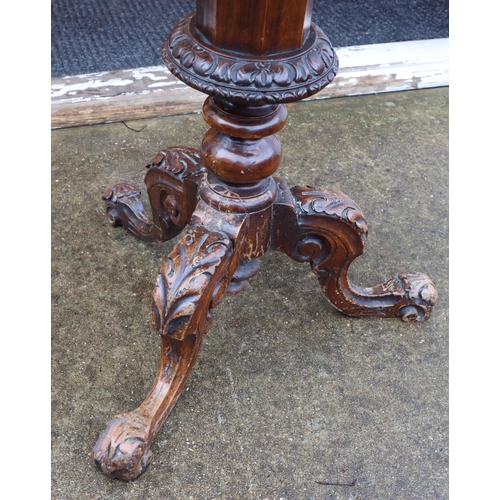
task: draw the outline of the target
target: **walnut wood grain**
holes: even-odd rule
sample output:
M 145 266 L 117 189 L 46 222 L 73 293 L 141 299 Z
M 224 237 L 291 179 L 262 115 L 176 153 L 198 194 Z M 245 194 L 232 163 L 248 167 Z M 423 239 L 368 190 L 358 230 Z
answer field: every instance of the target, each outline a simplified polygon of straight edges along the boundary
M 194 25 L 205 41 L 214 47 L 218 47 L 231 52 L 241 53 L 247 58 L 252 55 L 261 57 L 276 54 L 281 54 L 301 48 L 307 37 L 311 22 L 313 0 L 275 0 L 271 3 L 267 0 L 254 0 L 250 2 L 236 2 L 232 0 L 221 0 L 213 1 L 197 0 Z M 239 28 L 245 26 L 244 31 Z

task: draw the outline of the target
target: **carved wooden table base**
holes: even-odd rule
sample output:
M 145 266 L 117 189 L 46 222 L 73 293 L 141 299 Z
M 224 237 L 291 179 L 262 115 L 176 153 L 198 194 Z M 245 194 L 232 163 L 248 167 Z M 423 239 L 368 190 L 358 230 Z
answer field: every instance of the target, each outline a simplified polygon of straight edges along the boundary
M 282 59 L 243 59 L 216 51 L 204 38 L 204 46 L 197 37 L 192 14 L 180 21 L 163 46 L 163 56 L 170 69 L 189 84 L 209 94 L 203 109 L 205 119 L 211 128 L 206 134 L 199 152 L 191 148 L 171 147 L 161 150 L 148 166 L 145 182 L 152 210 L 152 218 L 145 213 L 138 188 L 128 183 L 120 183 L 107 190 L 103 197 L 109 222 L 124 227 L 137 237 L 150 242 L 164 241 L 178 234 L 188 225 L 187 230 L 162 267 L 153 295 L 151 326 L 162 335 L 162 352 L 157 374 L 150 393 L 137 409 L 117 416 L 110 421 L 94 447 L 95 464 L 107 475 L 128 481 L 143 473 L 151 460 L 151 443 L 179 397 L 198 356 L 203 336 L 210 328 L 214 311 L 226 294 L 238 294 L 259 270 L 259 257 L 271 250 L 283 252 L 296 261 L 310 263 L 328 300 L 343 313 L 357 317 L 398 317 L 407 322 L 427 320 L 437 300 L 437 292 L 428 276 L 418 273 L 400 274 L 373 288 L 362 288 L 350 282 L 348 275 L 349 266 L 364 250 L 367 234 L 367 223 L 359 207 L 349 197 L 337 191 L 308 186 L 289 187 L 283 179 L 273 177 L 281 158 L 281 146 L 275 134 L 284 126 L 286 118 L 285 102 L 297 100 L 318 91 L 332 79 L 338 68 L 338 62 L 329 42 L 315 25 L 308 27 L 303 48 Z M 306 0 L 304 9 L 311 4 Z

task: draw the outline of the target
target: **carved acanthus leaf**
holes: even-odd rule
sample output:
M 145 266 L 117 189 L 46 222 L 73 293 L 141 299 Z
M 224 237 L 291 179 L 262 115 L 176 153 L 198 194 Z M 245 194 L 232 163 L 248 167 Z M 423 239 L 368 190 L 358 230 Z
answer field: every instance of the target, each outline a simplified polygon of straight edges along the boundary
M 298 186 L 292 190 L 297 201 L 298 207 L 303 213 L 310 214 L 324 214 L 344 220 L 355 226 L 362 235 L 366 237 L 368 230 L 368 226 L 360 208 L 349 198 L 344 194 L 338 191 L 332 190 L 327 190 L 310 186 L 302 187 Z
M 208 232 L 195 225 L 176 246 L 176 250 L 169 257 L 161 270 L 153 296 L 152 316 L 151 320 L 152 326 L 162 334 L 182 340 L 186 334 L 185 326 L 194 314 L 199 314 L 199 321 L 205 321 L 210 314 L 210 308 L 213 307 L 211 291 L 207 289 L 211 282 L 214 274 L 224 257 L 232 248 L 232 241 L 224 233 Z
M 180 179 L 201 174 L 205 169 L 199 152 L 193 148 L 181 147 L 169 147 L 159 151 L 153 160 L 149 162 L 145 167 L 149 169 L 153 167 L 159 168 L 167 171 L 175 175 Z

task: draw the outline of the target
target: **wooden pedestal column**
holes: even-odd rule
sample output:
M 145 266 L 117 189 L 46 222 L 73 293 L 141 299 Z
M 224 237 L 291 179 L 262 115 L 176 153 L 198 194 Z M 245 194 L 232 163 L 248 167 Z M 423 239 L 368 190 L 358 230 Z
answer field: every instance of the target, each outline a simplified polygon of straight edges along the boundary
M 178 146 L 162 149 L 149 164 L 145 180 L 152 209 L 152 217 L 145 212 L 138 187 L 128 183 L 120 183 L 108 189 L 103 198 L 110 224 L 122 226 L 144 241 L 164 241 L 178 234 L 188 225 L 185 234 L 168 257 L 160 272 L 153 295 L 151 326 L 162 335 L 162 352 L 157 374 L 149 394 L 137 409 L 119 415 L 110 421 L 94 447 L 95 464 L 107 475 L 128 481 L 136 478 L 145 471 L 151 459 L 150 444 L 179 397 L 199 353 L 203 336 L 211 325 L 214 311 L 226 294 L 238 294 L 259 270 L 259 257 L 271 250 L 284 252 L 296 261 L 310 263 L 328 300 L 343 313 L 359 317 L 399 317 L 405 321 L 420 321 L 428 318 L 437 299 L 436 290 L 428 277 L 419 273 L 400 274 L 373 288 L 361 288 L 349 282 L 348 271 L 351 262 L 363 252 L 367 233 L 366 221 L 358 205 L 341 192 L 309 186 L 289 187 L 284 180 L 273 176 L 281 160 L 281 146 L 276 134 L 286 124 L 285 104 L 313 95 L 329 83 L 338 71 L 338 60 L 330 42 L 320 28 L 311 23 L 312 0 L 197 0 L 197 11 L 180 20 L 163 44 L 162 53 L 169 70 L 187 84 L 209 95 L 203 107 L 204 118 L 211 127 L 203 139 L 200 151 Z

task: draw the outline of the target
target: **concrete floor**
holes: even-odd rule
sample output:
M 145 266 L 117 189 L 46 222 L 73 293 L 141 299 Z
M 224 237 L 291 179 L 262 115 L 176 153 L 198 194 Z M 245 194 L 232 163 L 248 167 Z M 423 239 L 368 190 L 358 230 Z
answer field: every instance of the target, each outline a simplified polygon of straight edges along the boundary
M 156 371 L 161 340 L 149 326 L 151 295 L 159 269 L 178 238 L 158 245 L 144 243 L 106 221 L 100 196 L 108 186 L 125 179 L 143 187 L 144 166 L 163 145 L 198 146 L 207 127 L 200 114 L 52 131 L 52 499 L 80 499 L 305 499 L 419 500 L 448 499 L 448 87 L 424 90 L 296 103 L 288 108 L 290 120 L 279 136 L 285 153 L 278 174 L 292 185 L 309 184 L 341 190 L 358 203 L 368 220 L 369 234 L 366 251 L 351 267 L 351 280 L 360 285 L 373 286 L 400 272 L 421 271 L 433 278 L 440 300 L 428 322 L 406 324 L 397 319 L 351 319 L 329 306 L 307 264 L 293 262 L 283 254 L 267 253 L 261 260 L 261 270 L 244 293 L 227 297 L 215 312 L 215 318 L 187 387 L 153 445 L 153 461 L 145 474 L 129 484 L 105 477 L 94 467 L 92 449 L 105 424 L 116 414 L 137 407 L 147 393 Z

